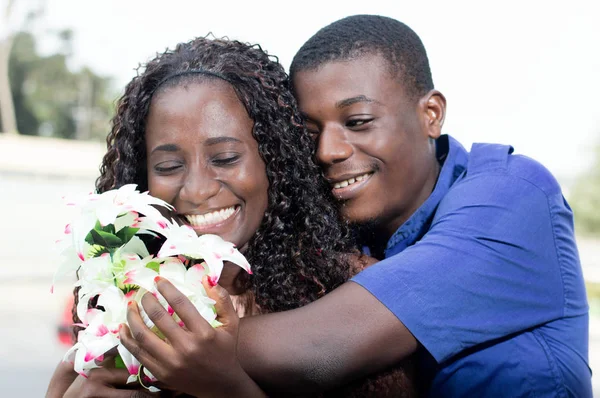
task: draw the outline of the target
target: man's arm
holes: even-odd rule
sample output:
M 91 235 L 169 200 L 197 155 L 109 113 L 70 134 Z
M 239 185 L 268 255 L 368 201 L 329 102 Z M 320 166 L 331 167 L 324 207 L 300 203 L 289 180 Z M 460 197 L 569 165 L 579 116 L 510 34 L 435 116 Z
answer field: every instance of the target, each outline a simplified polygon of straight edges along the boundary
M 587 312 L 584 287 L 572 227 L 572 215 L 561 194 L 559 185 L 547 170 L 528 158 L 512 156 L 508 168 L 487 173 L 471 172 L 451 189 L 440 203 L 430 229 L 419 242 L 369 268 L 335 291 L 301 309 L 243 320 L 241 324 L 238 357 L 245 370 L 265 388 L 292 391 L 324 389 L 389 366 L 415 351 L 418 342 L 439 364 L 474 346 L 508 336 L 565 316 L 577 316 Z
M 414 352 L 417 347 L 417 341 L 392 312 L 368 291 L 357 283 L 348 282 L 319 300 L 297 310 L 245 318 L 241 319 L 238 346 L 238 357 L 243 367 L 252 378 L 269 391 L 306 392 L 324 390 L 389 367 Z

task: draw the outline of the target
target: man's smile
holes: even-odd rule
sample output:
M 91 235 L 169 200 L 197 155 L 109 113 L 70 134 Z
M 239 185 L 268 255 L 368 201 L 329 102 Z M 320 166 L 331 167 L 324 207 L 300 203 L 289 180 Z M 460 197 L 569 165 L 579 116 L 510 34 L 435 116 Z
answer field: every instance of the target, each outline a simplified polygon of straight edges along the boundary
M 335 197 L 339 200 L 347 200 L 357 195 L 360 190 L 367 185 L 374 173 L 373 171 L 369 172 L 361 172 L 361 174 L 348 175 L 346 174 L 334 179 L 330 179 L 330 184 L 332 187 L 332 191 Z

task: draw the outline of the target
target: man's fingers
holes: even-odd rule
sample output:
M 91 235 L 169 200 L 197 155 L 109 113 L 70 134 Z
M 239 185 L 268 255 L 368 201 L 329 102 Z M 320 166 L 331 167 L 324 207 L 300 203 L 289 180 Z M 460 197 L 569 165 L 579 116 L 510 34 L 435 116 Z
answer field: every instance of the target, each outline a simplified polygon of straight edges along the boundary
M 202 317 L 191 301 L 170 282 L 164 278 L 158 278 L 156 284 L 158 290 L 181 320 L 189 332 L 203 334 L 213 329 L 208 322 Z M 173 339 L 174 344 L 175 346 L 177 340 Z
M 222 323 L 224 328 L 230 331 L 237 332 L 237 328 L 239 321 L 239 317 L 236 312 L 229 294 L 226 289 L 217 284 L 218 285 L 213 286 L 208 282 L 208 278 L 204 276 L 202 283 L 209 297 L 215 301 L 215 307 L 217 314 L 217 320 Z

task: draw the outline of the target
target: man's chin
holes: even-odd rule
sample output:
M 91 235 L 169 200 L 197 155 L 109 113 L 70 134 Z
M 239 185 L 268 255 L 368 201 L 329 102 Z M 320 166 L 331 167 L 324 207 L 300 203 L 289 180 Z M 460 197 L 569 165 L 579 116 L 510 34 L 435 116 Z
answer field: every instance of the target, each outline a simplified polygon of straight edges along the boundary
M 351 228 L 355 233 L 359 240 L 368 244 L 374 239 L 376 239 L 377 235 L 381 232 L 381 220 L 377 218 L 373 217 L 365 217 L 363 218 L 359 218 L 351 219 L 348 221 Z

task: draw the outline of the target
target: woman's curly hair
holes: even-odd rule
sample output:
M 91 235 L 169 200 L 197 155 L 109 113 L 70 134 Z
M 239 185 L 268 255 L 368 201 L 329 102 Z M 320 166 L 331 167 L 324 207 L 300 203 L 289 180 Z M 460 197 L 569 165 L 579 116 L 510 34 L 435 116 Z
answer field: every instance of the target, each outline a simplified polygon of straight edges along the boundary
M 261 225 L 249 244 L 245 254 L 253 267 L 253 274 L 246 282 L 262 312 L 282 311 L 302 306 L 317 299 L 347 280 L 351 273 L 348 259 L 343 253 L 351 253 L 350 236 L 346 227 L 339 219 L 329 187 L 313 159 L 314 143 L 304 129 L 296 101 L 291 92 L 288 76 L 277 59 L 266 54 L 259 45 L 253 45 L 232 40 L 205 37 L 178 44 L 174 50 L 167 50 L 146 64 L 144 70 L 127 85 L 124 95 L 118 100 L 117 113 L 112 122 L 112 129 L 107 138 L 108 149 L 101 166 L 101 175 L 96 182 L 97 191 L 102 192 L 131 183 L 138 184 L 139 190 L 147 190 L 145 131 L 145 125 L 153 95 L 160 85 L 160 90 L 198 77 L 199 73 L 189 71 L 204 70 L 208 79 L 212 73 L 230 82 L 254 123 L 252 134 L 258 143 L 259 153 L 265 163 L 269 183 L 268 206 Z

